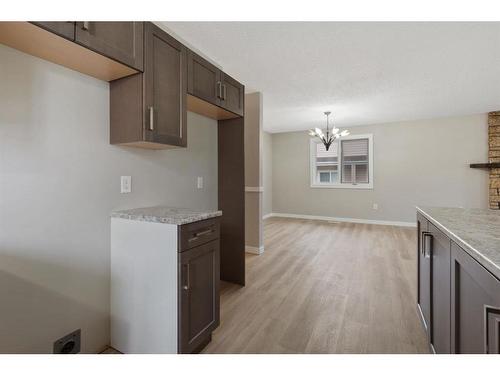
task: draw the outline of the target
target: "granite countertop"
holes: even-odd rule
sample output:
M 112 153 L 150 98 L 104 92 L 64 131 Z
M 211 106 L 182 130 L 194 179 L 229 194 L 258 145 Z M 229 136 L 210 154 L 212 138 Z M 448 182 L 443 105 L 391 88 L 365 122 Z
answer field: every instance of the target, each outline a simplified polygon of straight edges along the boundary
M 133 220 L 168 224 L 181 225 L 199 221 L 220 216 L 222 215 L 222 211 L 212 210 L 214 211 L 203 211 L 190 209 L 161 206 L 155 206 L 153 207 L 147 207 L 116 211 L 111 213 L 111 217 Z
M 430 207 L 417 207 L 417 210 L 428 219 L 475 259 L 498 278 L 500 279 L 500 211 L 481 209 L 448 208 Z

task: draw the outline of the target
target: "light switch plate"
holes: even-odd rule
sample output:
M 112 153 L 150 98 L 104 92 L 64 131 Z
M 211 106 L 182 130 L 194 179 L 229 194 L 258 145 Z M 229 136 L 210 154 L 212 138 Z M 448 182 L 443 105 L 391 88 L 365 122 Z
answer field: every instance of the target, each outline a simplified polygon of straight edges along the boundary
M 378 203 L 373 203 L 373 210 L 378 210 Z
M 198 189 L 202 189 L 203 187 L 203 177 L 198 177 L 197 180 L 197 187 Z
M 131 176 L 121 176 L 121 193 L 130 193 L 131 191 Z

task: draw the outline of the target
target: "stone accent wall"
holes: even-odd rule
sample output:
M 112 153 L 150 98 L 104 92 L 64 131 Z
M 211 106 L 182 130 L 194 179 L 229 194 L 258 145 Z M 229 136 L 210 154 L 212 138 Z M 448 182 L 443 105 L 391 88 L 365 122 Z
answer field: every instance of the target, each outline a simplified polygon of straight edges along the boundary
M 489 162 L 500 162 L 500 110 L 495 112 L 490 112 L 488 115 L 489 141 L 489 155 L 488 153 Z M 489 200 L 491 209 L 500 209 L 500 168 L 490 168 L 489 185 Z

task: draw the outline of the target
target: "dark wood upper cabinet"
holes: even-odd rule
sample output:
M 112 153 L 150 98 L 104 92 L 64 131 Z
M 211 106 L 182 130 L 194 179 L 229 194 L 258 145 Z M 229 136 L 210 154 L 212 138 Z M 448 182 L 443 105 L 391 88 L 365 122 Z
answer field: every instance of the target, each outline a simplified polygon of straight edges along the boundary
M 75 39 L 75 22 L 71 21 L 66 22 L 62 21 L 60 22 L 32 22 L 32 23 L 60 36 L 61 36 L 69 40 L 74 41 Z
M 186 47 L 158 27 L 151 23 L 147 23 L 145 43 L 145 70 L 144 77 L 145 93 L 144 98 L 146 110 L 145 121 L 148 125 L 145 137 L 146 141 L 185 147 L 187 143 L 186 99 L 187 89 L 187 51 Z
M 155 149 L 174 147 L 186 147 L 187 143 L 186 99 L 187 89 L 187 66 L 186 62 L 187 50 L 182 44 L 152 23 L 145 23 L 144 73 L 110 82 L 110 109 L 111 127 L 110 138 L 111 144 L 118 144 Z
M 221 73 L 219 69 L 198 55 L 191 51 L 188 51 L 188 93 L 197 97 L 209 103 L 216 105 L 220 105 L 220 99 L 222 87 L 221 82 Z
M 80 44 L 99 53 L 140 71 L 143 71 L 143 46 L 144 40 L 143 36 L 144 22 L 95 22 L 86 21 L 84 22 L 76 22 L 75 41 Z
M 225 120 L 240 117 L 244 115 L 244 86 L 237 81 L 203 58 L 190 50 L 188 53 L 188 109 L 206 116 L 220 120 Z
M 221 76 L 222 93 L 221 96 L 220 106 L 227 110 L 242 116 L 244 115 L 244 86 L 234 79 L 222 71 Z
M 198 351 L 210 340 L 212 331 L 219 326 L 219 241 L 215 240 L 190 249 L 180 253 L 179 272 L 179 353 L 193 353 Z
M 457 245 L 452 242 L 451 255 L 451 343 L 453 353 L 471 354 L 475 353 L 494 354 L 500 354 L 499 346 L 500 340 L 500 281 Z

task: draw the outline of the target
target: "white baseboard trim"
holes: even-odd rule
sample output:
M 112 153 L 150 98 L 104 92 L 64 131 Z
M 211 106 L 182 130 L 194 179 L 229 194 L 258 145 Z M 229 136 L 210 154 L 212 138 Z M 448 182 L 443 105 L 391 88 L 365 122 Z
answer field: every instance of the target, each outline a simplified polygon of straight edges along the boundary
M 259 247 L 249 246 L 245 246 L 245 252 L 258 255 L 262 254 L 264 251 L 264 245 L 263 245 Z
M 312 220 L 335 221 L 339 222 L 358 223 L 363 224 L 386 225 L 394 226 L 411 227 L 416 227 L 416 223 L 410 222 L 392 221 L 378 220 L 360 219 L 352 218 L 330 217 L 325 216 L 303 215 L 299 214 L 279 213 L 270 213 L 272 214 L 264 215 L 263 219 L 271 217 L 295 218 L 300 219 Z
M 262 216 L 262 220 L 269 219 L 267 218 L 273 217 L 273 213 L 268 213 L 270 214 L 265 214 L 267 215 Z

